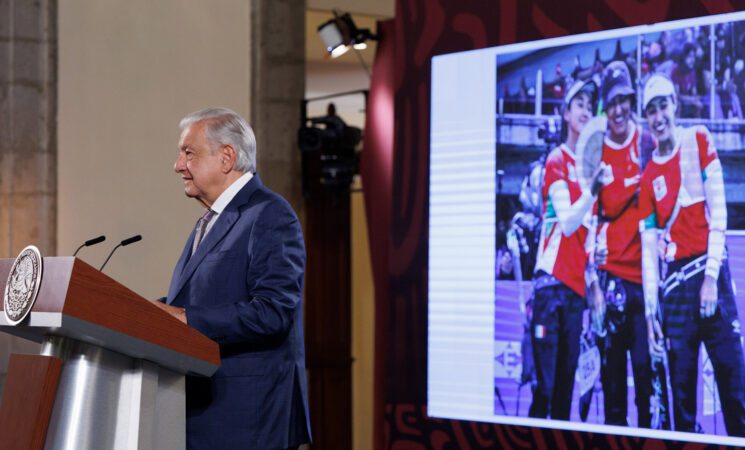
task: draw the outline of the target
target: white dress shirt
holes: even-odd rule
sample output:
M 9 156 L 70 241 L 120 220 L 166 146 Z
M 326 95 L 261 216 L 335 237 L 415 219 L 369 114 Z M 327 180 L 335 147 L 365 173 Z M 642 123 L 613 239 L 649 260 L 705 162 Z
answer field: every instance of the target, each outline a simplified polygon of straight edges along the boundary
M 253 173 L 247 172 L 235 181 L 224 191 L 220 195 L 213 204 L 211 208 L 216 214 L 211 219 L 207 225 L 202 240 L 203 241 L 226 206 L 232 201 L 235 196 L 253 177 Z

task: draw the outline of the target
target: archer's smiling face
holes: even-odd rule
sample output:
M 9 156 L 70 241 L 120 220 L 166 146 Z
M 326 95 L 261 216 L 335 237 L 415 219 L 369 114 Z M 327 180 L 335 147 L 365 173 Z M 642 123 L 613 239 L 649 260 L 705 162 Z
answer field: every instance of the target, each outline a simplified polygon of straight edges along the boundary
M 648 104 L 645 110 L 646 114 L 647 122 L 652 133 L 658 142 L 665 142 L 670 140 L 675 126 L 675 120 L 676 104 L 673 96 L 659 96 L 652 99 Z
M 588 122 L 592 116 L 592 103 L 590 94 L 585 91 L 581 91 L 570 101 L 569 106 L 563 114 L 563 118 L 567 123 L 571 131 L 578 136 L 584 127 Z
M 608 129 L 611 140 L 618 143 L 623 143 L 627 139 L 630 128 L 629 124 L 631 117 L 631 98 L 627 95 L 618 95 L 613 97 L 606 107 L 606 112 L 608 119 Z

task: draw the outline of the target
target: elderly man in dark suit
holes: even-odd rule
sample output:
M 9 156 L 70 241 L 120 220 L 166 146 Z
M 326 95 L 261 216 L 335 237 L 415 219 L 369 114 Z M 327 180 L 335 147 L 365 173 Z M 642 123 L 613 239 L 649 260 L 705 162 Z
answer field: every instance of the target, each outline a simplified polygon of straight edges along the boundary
M 252 130 L 243 118 L 229 109 L 215 108 L 194 112 L 182 120 L 179 153 L 174 169 L 183 179 L 186 195 L 195 199 L 206 208 L 189 238 L 174 271 L 168 295 L 160 307 L 218 343 L 223 364 L 211 378 L 187 377 L 186 389 L 187 405 L 186 417 L 187 447 L 191 449 L 281 449 L 294 448 L 310 440 L 302 319 L 302 288 L 305 260 L 302 232 L 296 215 L 284 199 L 264 186 L 255 172 L 255 139 Z

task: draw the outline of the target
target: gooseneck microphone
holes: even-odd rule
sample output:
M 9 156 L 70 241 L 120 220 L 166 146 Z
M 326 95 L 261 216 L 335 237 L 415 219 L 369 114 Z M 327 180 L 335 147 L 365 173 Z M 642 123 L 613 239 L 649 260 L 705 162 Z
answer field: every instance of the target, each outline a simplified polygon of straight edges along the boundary
M 75 257 L 78 252 L 84 247 L 86 247 L 94 245 L 99 243 L 105 241 L 106 237 L 102 235 L 95 238 L 86 241 L 81 245 L 79 246 L 72 256 Z
M 140 241 L 143 237 L 140 235 L 136 235 L 121 241 L 118 245 L 114 247 L 103 264 L 99 270 L 102 271 L 105 266 L 108 262 L 113 254 L 119 247 L 126 246 L 133 243 Z

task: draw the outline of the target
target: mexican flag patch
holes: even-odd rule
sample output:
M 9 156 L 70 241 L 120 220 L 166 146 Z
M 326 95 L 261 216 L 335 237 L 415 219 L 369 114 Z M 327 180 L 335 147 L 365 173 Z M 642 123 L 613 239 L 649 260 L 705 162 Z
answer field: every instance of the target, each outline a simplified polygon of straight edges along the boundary
M 535 328 L 534 332 L 535 338 L 541 339 L 546 337 L 546 330 L 544 325 L 536 325 Z

